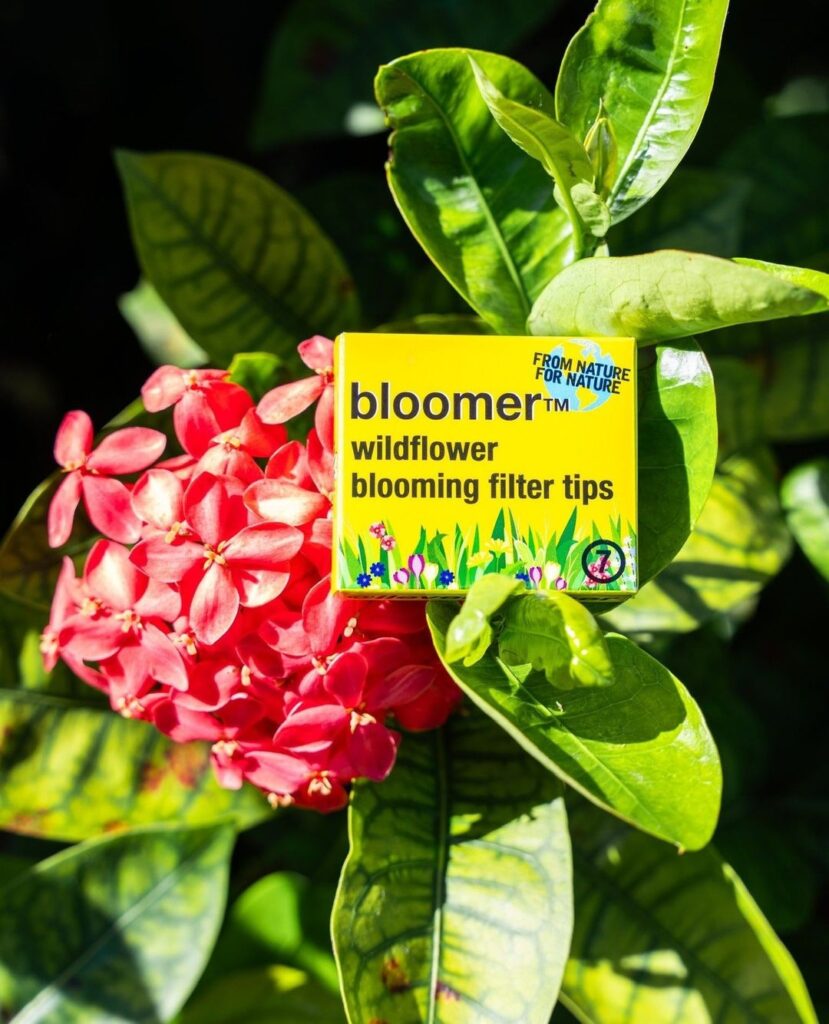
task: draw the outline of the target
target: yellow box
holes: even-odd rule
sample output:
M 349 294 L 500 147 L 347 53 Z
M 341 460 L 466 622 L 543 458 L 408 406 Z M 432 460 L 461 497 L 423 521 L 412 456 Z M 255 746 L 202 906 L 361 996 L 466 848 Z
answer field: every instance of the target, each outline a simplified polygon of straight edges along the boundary
M 349 595 L 411 597 L 463 592 L 486 572 L 519 576 L 529 589 L 560 589 L 574 596 L 618 600 L 637 590 L 636 346 L 633 339 L 364 334 L 350 333 L 338 336 L 335 349 L 335 435 L 336 445 L 332 589 Z

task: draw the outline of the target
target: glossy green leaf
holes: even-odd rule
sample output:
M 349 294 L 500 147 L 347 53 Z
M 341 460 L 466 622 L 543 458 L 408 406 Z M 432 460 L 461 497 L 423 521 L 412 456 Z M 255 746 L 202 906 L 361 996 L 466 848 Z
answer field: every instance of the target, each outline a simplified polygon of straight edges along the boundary
M 189 337 L 150 283 L 142 279 L 133 290 L 121 296 L 118 301 L 119 310 L 135 333 L 142 347 L 152 361 L 158 365 L 171 364 L 182 367 L 196 367 L 205 365 L 209 360 L 208 354 Z
M 585 138 L 599 112 L 600 101 L 613 129 L 618 151 L 616 176 L 608 201 L 615 222 L 629 216 L 659 190 L 685 155 L 697 132 L 710 97 L 728 0 L 602 0 L 571 42 L 563 60 L 556 89 L 557 116 L 580 140 Z
M 0 892 L 0 991 L 5 1014 L 17 1024 L 97 1021 L 156 1024 L 176 1013 L 196 982 L 209 955 L 222 918 L 234 832 L 227 824 L 197 828 L 157 827 L 94 840 L 59 853 L 18 876 Z
M 829 580 L 829 459 L 817 459 L 799 466 L 788 474 L 781 487 L 781 498 L 787 524 L 803 551 L 815 567 L 825 578 Z
M 318 882 L 313 884 L 303 876 L 288 872 L 277 872 L 259 879 L 246 889 L 233 903 L 209 966 L 210 980 L 251 967 L 265 968 L 275 963 L 287 964 L 307 972 L 334 994 L 339 990 L 337 972 L 330 946 L 328 923 L 334 888 Z
M 680 682 L 662 665 L 624 637 L 610 635 L 605 638 L 615 677 L 613 686 L 559 690 L 548 683 L 542 674 L 509 667 L 492 653 L 470 667 L 444 663 L 451 676 L 480 708 L 501 726 L 539 762 L 602 807 L 646 831 L 688 849 L 699 849 L 709 841 L 719 813 L 722 780 L 717 750 L 699 708 Z M 426 612 L 436 649 L 443 658 L 446 638 L 455 609 L 446 603 L 430 602 Z
M 574 238 L 574 251 L 579 257 L 585 254 L 585 229 L 602 238 L 609 227 L 609 213 L 593 189 L 594 171 L 590 157 L 581 142 L 565 127 L 541 107 L 528 106 L 505 96 L 489 78 L 471 55 L 469 59 L 478 89 L 494 119 L 510 139 L 527 155 L 539 161 L 556 186 L 556 199 L 569 218 Z
M 207 744 L 174 744 L 148 724 L 126 719 L 113 712 L 98 691 L 78 681 L 61 664 L 49 675 L 43 669 L 38 647 L 46 617 L 0 592 L 0 733 L 4 738 L 0 758 L 0 828 L 48 838 L 72 841 L 130 826 L 166 821 L 192 825 L 232 814 L 240 827 L 255 823 L 270 813 L 263 797 L 249 786 L 235 793 L 221 788 L 214 778 Z
M 345 1016 L 339 998 L 326 990 L 301 971 L 287 966 L 273 966 L 238 972 L 225 976 L 210 985 L 186 1007 L 176 1024 L 278 1024 L 345 1024 Z
M 433 261 L 474 310 L 502 334 L 523 334 L 532 304 L 550 279 L 573 258 L 569 221 L 554 201 L 549 178 L 540 163 L 515 146 L 495 122 L 475 83 L 468 52 L 457 48 L 418 53 L 398 59 L 381 68 L 376 80 L 377 97 L 392 127 L 388 180 L 398 206 L 410 229 Z M 553 113 L 553 99 L 542 84 L 522 65 L 494 54 L 472 51 L 472 56 L 501 93 L 516 102 Z
M 525 595 L 509 603 L 504 609 L 503 624 L 498 635 L 499 658 L 509 667 L 530 665 L 533 670 L 542 671 L 547 681 L 560 690 L 570 690 L 580 686 L 609 686 L 615 682 L 615 673 L 601 628 L 595 619 L 581 603 L 561 592 Z M 447 638 L 447 646 L 454 624 L 454 619 Z
M 120 150 L 116 158 L 126 194 L 133 237 L 144 273 L 182 326 L 216 364 L 227 365 L 235 352 L 264 350 L 292 354 L 298 341 L 316 333 L 333 335 L 359 325 L 359 311 L 353 282 L 338 252 L 314 221 L 288 194 L 258 172 L 221 158 L 185 153 L 139 154 Z
M 571 807 L 577 925 L 562 990 L 562 1000 L 584 1024 L 640 1024 L 713 1024 L 718 1021 L 733 1024 L 818 1024 L 816 1016 L 798 968 L 733 870 L 712 849 L 679 857 L 669 847 L 613 823 L 582 802 Z
M 678 338 L 734 325 L 815 313 L 827 309 L 826 297 L 811 288 L 825 289 L 824 275 L 771 264 L 749 266 L 707 255 L 676 250 L 664 250 L 639 256 L 584 259 L 569 267 L 551 281 L 534 305 L 528 321 L 530 333 L 538 335 L 634 336 L 641 342 Z
M 246 388 L 257 403 L 265 393 L 279 383 L 279 372 L 283 362 L 280 357 L 274 353 L 266 352 L 256 352 L 254 353 L 239 353 L 234 356 L 228 368 L 230 380 Z
M 683 249 L 729 258 L 739 249 L 745 221 L 745 210 L 750 190 L 750 182 L 741 176 L 703 169 L 680 168 L 655 198 L 629 219 L 612 229 L 608 238 L 613 255 L 626 256 L 659 249 Z
M 494 725 L 476 713 L 452 717 L 443 729 L 404 738 L 393 775 L 381 785 L 357 784 L 350 809 L 351 851 L 344 867 L 333 918 L 334 941 L 350 1024 L 387 1021 L 401 1024 L 478 1024 L 482 1021 L 547 1024 L 557 994 L 572 929 L 569 839 L 560 786 Z
M 458 613 L 452 621 L 446 637 L 446 659 L 451 662 L 463 659 L 466 665 L 472 664 L 485 654 L 493 637 L 493 631 L 489 620 L 519 589 L 523 589 L 522 582 L 513 577 L 491 574 L 482 577 L 472 585 Z
M 740 616 L 751 606 L 762 588 L 784 565 L 791 551 L 791 539 L 780 510 L 771 466 L 765 457 L 733 455 L 718 469 L 709 497 L 692 533 L 675 560 L 654 580 L 629 601 L 608 613 L 604 618 L 613 628 L 632 635 L 690 631 L 718 617 Z
M 713 477 L 717 452 L 717 426 L 714 384 L 710 368 L 704 355 L 695 341 L 689 339 L 638 351 L 638 423 L 639 581 L 641 586 L 668 565 L 683 546 L 706 501 Z
M 265 149 L 291 141 L 348 134 L 361 135 L 382 130 L 384 120 L 372 101 L 371 80 L 378 66 L 405 52 L 454 45 L 505 50 L 550 17 L 560 4 L 555 0 L 540 4 L 527 0 L 513 0 L 506 18 L 499 7 L 474 0 L 422 0 L 406 9 L 404 18 L 397 0 L 295 0 L 280 17 L 267 54 L 258 105 L 251 130 L 254 149 Z
M 733 262 L 745 266 L 760 270 L 783 280 L 796 287 L 811 290 L 823 299 L 823 303 L 817 302 L 813 312 L 822 312 L 829 308 L 829 274 L 810 268 L 795 266 L 790 266 L 768 261 L 744 257 L 734 257 Z

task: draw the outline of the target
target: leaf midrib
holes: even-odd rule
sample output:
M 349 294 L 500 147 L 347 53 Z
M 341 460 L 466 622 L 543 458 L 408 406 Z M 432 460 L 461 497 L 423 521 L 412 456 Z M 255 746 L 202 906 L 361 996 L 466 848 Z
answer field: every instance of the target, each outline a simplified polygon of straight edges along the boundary
M 54 981 L 44 988 L 11 1019 L 9 1024 L 29 1024 L 43 1019 L 43 1013 L 49 1011 L 55 1004 L 67 982 L 82 970 L 106 944 L 113 935 L 121 932 L 166 894 L 178 880 L 183 870 L 205 853 L 205 847 L 199 847 L 189 856 L 180 861 L 173 870 L 148 891 L 134 904 L 113 920 L 100 936 L 75 958 Z
M 525 317 L 529 316 L 532 306 L 519 271 L 512 257 L 502 232 L 485 198 L 476 176 L 473 172 L 456 132 L 442 108 L 428 89 L 413 77 L 414 76 L 406 69 L 403 74 L 428 99 L 444 125 L 453 143 L 461 165 L 473 186 L 485 218 L 493 235 L 502 259 L 517 291 Z
M 672 947 L 677 950 L 686 962 L 691 964 L 693 970 L 704 976 L 729 999 L 742 1009 L 748 1020 L 761 1024 L 766 1024 L 766 1019 L 756 1014 L 739 992 L 696 954 L 692 947 L 688 946 L 666 925 L 626 889 L 612 882 L 601 870 L 592 859 L 584 854 L 574 844 L 573 849 L 573 861 L 578 861 L 580 868 L 605 892 L 607 901 L 612 904 L 615 899 L 626 906 L 627 910 L 637 917 L 649 928 L 669 941 Z M 781 979 L 781 986 L 787 997 L 791 998 Z
M 186 213 L 181 206 L 171 201 L 159 185 L 142 169 L 138 160 L 128 153 L 121 153 L 122 164 L 146 186 L 156 200 L 162 204 L 172 216 L 182 224 L 195 242 L 203 248 L 218 267 L 225 272 L 241 293 L 257 304 L 262 311 L 272 322 L 275 329 L 304 336 L 312 328 L 299 318 L 297 314 L 235 262 L 229 259 Z M 275 184 L 265 179 L 270 186 L 276 188 Z

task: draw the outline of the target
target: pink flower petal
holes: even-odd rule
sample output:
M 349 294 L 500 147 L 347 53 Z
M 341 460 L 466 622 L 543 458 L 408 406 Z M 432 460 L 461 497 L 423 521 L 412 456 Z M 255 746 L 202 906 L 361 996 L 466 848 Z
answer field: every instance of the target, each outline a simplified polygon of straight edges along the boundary
M 87 463 L 88 467 L 102 473 L 109 474 L 133 473 L 143 470 L 160 457 L 166 445 L 166 436 L 159 431 L 140 427 L 133 427 L 115 431 L 106 436 L 88 458 Z
M 315 654 L 325 656 L 333 651 L 350 618 L 356 615 L 359 608 L 359 602 L 348 600 L 331 592 L 330 576 L 326 576 L 308 591 L 302 606 L 302 627 Z
M 184 507 L 187 521 L 205 543 L 214 547 L 232 537 L 247 525 L 248 515 L 242 499 L 243 486 L 240 482 L 227 478 L 220 478 L 208 473 L 202 473 L 195 477 L 185 492 Z
M 133 608 L 147 586 L 147 579 L 130 560 L 130 553 L 124 546 L 107 540 L 99 540 L 92 548 L 87 558 L 84 573 L 84 579 L 93 595 L 114 611 L 122 611 Z
M 393 768 L 400 736 L 376 721 L 357 725 L 345 752 L 355 777 L 363 777 L 376 781 L 383 781 Z
M 183 484 L 171 471 L 156 468 L 146 471 L 136 483 L 131 493 L 132 508 L 139 518 L 158 529 L 167 530 L 176 522 L 180 522 L 184 519 L 183 506 Z
M 234 584 L 240 596 L 240 603 L 244 606 L 250 608 L 257 608 L 267 604 L 280 596 L 285 589 L 290 579 L 289 565 L 285 563 L 282 568 L 276 567 L 267 569 L 240 567 L 233 562 L 231 566 Z
M 227 568 L 213 563 L 197 585 L 189 611 L 190 624 L 197 639 L 205 644 L 213 644 L 226 634 L 233 624 L 239 608 L 239 595 Z
M 319 398 L 325 386 L 325 381 L 320 375 L 314 375 L 313 377 L 305 378 L 279 386 L 266 393 L 257 406 L 257 411 L 264 424 L 281 424 L 293 418 L 303 411 Z
M 230 562 L 246 566 L 267 568 L 291 558 L 300 551 L 303 541 L 303 534 L 294 527 L 278 523 L 260 523 L 241 530 L 229 541 L 223 551 L 224 557 Z
M 320 335 L 316 335 L 301 342 L 297 348 L 298 353 L 305 365 L 317 372 L 333 372 L 334 345 L 332 340 Z
M 330 504 L 327 498 L 314 491 L 304 489 L 287 482 L 271 479 L 266 479 L 252 484 L 245 492 L 245 502 L 249 508 L 264 519 L 274 522 L 289 524 L 293 526 L 302 525 L 326 513 Z
M 169 623 L 174 622 L 181 612 L 181 598 L 177 590 L 167 584 L 154 579 L 149 579 L 143 594 L 138 600 L 134 606 L 136 613 L 143 618 L 159 618 Z
M 275 452 L 268 462 L 265 471 L 266 477 L 283 480 L 298 486 L 304 487 L 312 483 L 308 467 L 306 449 L 299 441 L 289 441 Z
M 68 541 L 71 535 L 74 517 L 82 493 L 81 474 L 77 472 L 70 472 L 63 480 L 52 498 L 49 507 L 47 528 L 48 542 L 51 547 L 60 547 Z
M 199 461 L 197 472 L 205 472 L 217 476 L 227 476 L 235 478 L 245 485 L 250 484 L 264 477 L 263 471 L 248 452 L 221 443 L 217 443 L 208 448 Z
M 105 536 L 122 543 L 132 543 L 139 539 L 140 533 L 140 522 L 132 510 L 129 491 L 123 483 L 112 478 L 101 476 L 83 475 L 81 481 L 85 508 L 90 521 Z
M 238 434 L 246 451 L 256 458 L 266 458 L 271 456 L 274 452 L 285 444 L 287 436 L 284 426 L 278 424 L 270 425 L 263 422 L 255 409 L 250 409 L 245 415 L 239 428 Z
M 319 754 L 329 749 L 334 741 L 348 728 L 350 713 L 337 703 L 305 706 L 291 712 L 275 733 L 274 741 L 278 746 L 296 753 Z
M 106 616 L 94 619 L 81 615 L 72 616 L 65 624 L 60 635 L 60 641 L 63 651 L 77 658 L 88 661 L 101 661 L 109 658 L 118 652 L 129 639 L 120 622 L 112 616 Z
M 148 670 L 153 679 L 181 691 L 187 690 L 188 684 L 187 672 L 181 655 L 165 633 L 152 624 L 145 624 L 139 635 L 139 642 L 142 650 L 147 659 Z
M 338 700 L 343 707 L 352 709 L 361 703 L 368 667 L 364 658 L 352 651 L 347 651 L 334 659 L 328 670 L 323 677 L 323 684 L 326 691 Z
M 199 391 L 187 391 L 175 407 L 173 419 L 176 436 L 183 449 L 194 458 L 200 458 L 209 447 L 213 438 L 223 430 L 205 395 Z
M 65 466 L 71 463 L 82 462 L 92 448 L 94 431 L 92 421 L 86 412 L 79 410 L 67 412 L 59 426 L 54 445 L 54 456 L 59 465 Z
M 169 365 L 163 365 L 153 372 L 141 389 L 141 395 L 146 409 L 150 412 L 157 412 L 167 408 L 179 400 L 185 392 L 187 379 L 186 372 L 177 367 Z
M 323 446 L 330 452 L 334 452 L 334 386 L 327 385 L 321 395 L 315 413 L 315 427 Z
M 308 459 L 309 469 L 315 485 L 323 495 L 330 497 L 334 489 L 334 457 L 330 450 L 326 449 L 320 441 L 317 431 L 313 430 L 308 434 Z
M 304 760 L 285 753 L 261 750 L 247 755 L 245 774 L 250 781 L 264 790 L 281 794 L 289 794 L 293 792 L 307 780 L 312 770 Z
M 130 560 L 150 577 L 165 583 L 177 583 L 195 566 L 205 559 L 204 547 L 200 544 L 189 541 L 181 541 L 169 543 L 159 534 L 137 544 L 130 553 Z

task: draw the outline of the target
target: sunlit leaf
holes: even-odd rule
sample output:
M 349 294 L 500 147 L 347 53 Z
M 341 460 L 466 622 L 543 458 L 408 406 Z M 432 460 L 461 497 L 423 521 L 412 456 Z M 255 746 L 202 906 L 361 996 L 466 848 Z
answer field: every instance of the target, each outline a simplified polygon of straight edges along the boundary
M 153 1023 L 169 1019 L 178 1011 L 201 973 L 216 936 L 223 913 L 234 833 L 228 824 L 190 829 L 178 826 L 143 829 L 78 845 L 47 859 L 11 881 L 0 892 L 0 986 L 5 1014 L 19 1024 L 63 1021 Z
M 478 1024 L 482 1021 L 547 1024 L 556 998 L 572 930 L 570 854 L 563 800 L 558 783 L 531 760 L 497 727 L 476 713 L 452 718 L 444 728 L 420 735 L 406 735 L 392 777 L 380 785 L 358 784 L 350 808 L 351 850 L 343 872 L 333 918 L 333 933 L 350 1024 L 390 1021 L 405 1024 L 450 1021 L 460 1024 Z
M 818 459 L 799 466 L 788 474 L 781 487 L 781 499 L 787 524 L 801 548 L 814 566 L 825 578 L 829 580 L 829 459 Z
M 141 280 L 133 290 L 121 296 L 118 301 L 119 310 L 132 328 L 145 351 L 153 362 L 160 365 L 171 364 L 183 367 L 197 367 L 208 363 L 208 355 L 186 333 L 149 282 Z

